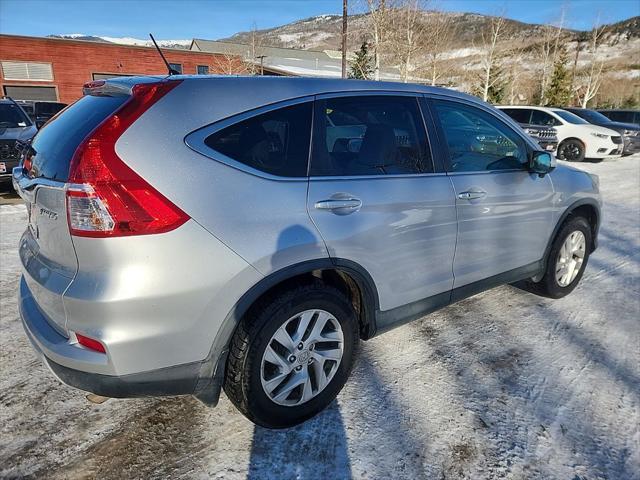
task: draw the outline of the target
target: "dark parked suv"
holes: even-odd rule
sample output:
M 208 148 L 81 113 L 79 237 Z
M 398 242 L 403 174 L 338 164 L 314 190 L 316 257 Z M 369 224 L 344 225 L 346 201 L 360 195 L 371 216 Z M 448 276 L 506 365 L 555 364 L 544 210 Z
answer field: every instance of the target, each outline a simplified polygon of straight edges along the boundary
M 635 126 L 640 126 L 640 110 L 635 110 L 629 109 L 625 110 L 619 109 L 602 109 L 597 111 L 612 120 L 618 122 L 633 123 L 637 125 Z
M 21 107 L 10 98 L 2 98 L 0 101 L 0 190 L 11 188 L 11 175 L 12 169 L 18 165 L 21 150 L 19 146 L 19 141 L 28 141 L 36 134 L 37 130 L 35 126 Z
M 626 123 L 612 120 L 598 111 L 587 109 L 571 107 L 564 108 L 564 109 L 582 118 L 592 124 L 608 128 L 619 132 L 623 139 L 624 146 L 622 155 L 629 155 L 640 152 L 640 126 L 633 123 Z

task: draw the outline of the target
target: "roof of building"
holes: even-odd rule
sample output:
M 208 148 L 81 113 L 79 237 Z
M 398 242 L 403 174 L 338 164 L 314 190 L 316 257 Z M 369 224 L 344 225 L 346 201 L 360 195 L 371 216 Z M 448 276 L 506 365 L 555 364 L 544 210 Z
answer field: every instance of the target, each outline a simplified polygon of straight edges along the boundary
M 198 51 L 228 55 L 237 55 L 245 62 L 259 64 L 262 56 L 262 64 L 265 69 L 286 75 L 337 78 L 341 78 L 341 57 L 338 52 L 333 50 L 319 51 L 276 47 L 256 46 L 246 44 L 200 39 L 193 39 L 190 48 Z M 380 75 L 382 80 L 400 81 L 400 75 L 396 69 L 383 69 Z

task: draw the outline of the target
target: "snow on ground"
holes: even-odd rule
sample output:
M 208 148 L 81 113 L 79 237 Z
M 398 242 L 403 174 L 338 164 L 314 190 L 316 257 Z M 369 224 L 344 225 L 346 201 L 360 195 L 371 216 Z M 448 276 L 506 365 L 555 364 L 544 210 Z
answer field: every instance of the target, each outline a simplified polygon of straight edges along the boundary
M 38 361 L 21 328 L 15 303 L 19 274 L 16 244 L 27 220 L 23 205 L 0 206 L 0 477 L 99 478 L 108 479 L 161 477 L 182 478 L 266 479 L 311 478 L 405 479 L 496 478 L 519 479 L 640 479 L 640 282 L 640 156 L 595 164 L 585 164 L 580 167 L 599 174 L 605 203 L 599 250 L 592 257 L 581 285 L 567 298 L 555 301 L 541 298 L 507 285 L 471 298 L 363 344 L 352 378 L 331 408 L 299 427 L 274 432 L 256 427 L 239 414 L 224 396 L 216 409 L 210 409 L 191 398 L 111 400 L 101 405 L 88 404 L 83 394 L 58 383 Z

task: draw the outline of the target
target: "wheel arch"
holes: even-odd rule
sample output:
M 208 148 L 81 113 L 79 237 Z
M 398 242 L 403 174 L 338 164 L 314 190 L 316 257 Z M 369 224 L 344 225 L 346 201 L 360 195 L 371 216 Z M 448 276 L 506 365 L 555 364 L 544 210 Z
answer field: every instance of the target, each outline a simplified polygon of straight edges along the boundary
M 568 141 L 577 141 L 581 143 L 585 148 L 586 150 L 586 142 L 580 138 L 575 136 L 571 136 L 566 138 L 559 142 L 559 145 L 563 145 L 562 144 L 567 142 Z
M 556 224 L 546 247 L 544 259 L 546 264 L 551 248 L 560 230 L 569 218 L 577 216 L 581 216 L 587 219 L 591 228 L 592 236 L 592 253 L 597 247 L 597 235 L 599 230 L 601 215 L 600 208 L 595 199 L 582 199 L 575 202 L 565 209 Z
M 238 322 L 253 307 L 268 297 L 297 285 L 319 281 L 338 288 L 348 295 L 359 315 L 361 338 L 366 339 L 371 338 L 372 334 L 369 330 L 375 326 L 374 317 L 375 310 L 379 308 L 379 299 L 377 289 L 371 276 L 361 265 L 349 260 L 337 258 L 325 258 L 303 262 L 286 267 L 265 277 L 245 293 L 237 303 L 232 311 L 234 319 Z
M 223 320 L 214 340 L 208 357 L 202 363 L 198 383 L 194 393 L 200 400 L 209 405 L 217 404 L 223 381 L 230 342 L 243 316 L 271 296 L 297 285 L 319 281 L 341 289 L 350 299 L 358 316 L 360 337 L 365 340 L 375 336 L 375 313 L 379 308 L 379 299 L 377 289 L 372 278 L 365 268 L 355 262 L 338 258 L 323 258 L 303 262 L 286 267 L 267 276 L 254 285 L 242 296 Z

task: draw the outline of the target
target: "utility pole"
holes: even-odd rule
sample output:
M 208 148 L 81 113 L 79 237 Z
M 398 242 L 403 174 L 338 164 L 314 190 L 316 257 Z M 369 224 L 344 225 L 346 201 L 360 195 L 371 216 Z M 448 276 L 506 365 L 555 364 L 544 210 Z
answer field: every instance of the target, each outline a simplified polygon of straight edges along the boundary
M 264 75 L 264 71 L 263 62 L 266 55 L 258 55 L 260 56 L 255 57 L 260 59 L 260 75 L 262 76 Z
M 347 22 L 348 8 L 347 6 L 348 0 L 343 0 L 343 7 L 342 30 L 342 37 L 341 41 L 342 49 L 342 77 L 343 79 L 347 77 L 347 54 L 346 50 L 347 48 Z

